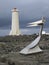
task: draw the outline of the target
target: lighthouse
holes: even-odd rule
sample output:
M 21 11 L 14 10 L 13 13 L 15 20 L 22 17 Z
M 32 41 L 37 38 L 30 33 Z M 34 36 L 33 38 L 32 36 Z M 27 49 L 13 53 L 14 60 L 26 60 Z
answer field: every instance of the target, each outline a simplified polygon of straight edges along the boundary
M 10 35 L 16 35 L 17 36 L 18 35 L 19 37 L 20 33 L 19 24 L 19 12 L 17 8 L 13 8 L 15 9 L 12 9 L 12 23 L 11 28 Z

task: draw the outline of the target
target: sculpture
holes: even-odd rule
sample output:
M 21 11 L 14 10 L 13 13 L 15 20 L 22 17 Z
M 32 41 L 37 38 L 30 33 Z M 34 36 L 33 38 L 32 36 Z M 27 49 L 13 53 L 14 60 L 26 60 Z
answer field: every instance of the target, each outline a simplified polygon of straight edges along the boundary
M 41 38 L 43 27 L 43 25 L 45 21 L 44 17 L 42 17 L 42 20 L 30 23 L 29 24 L 28 28 L 29 27 L 36 26 L 40 26 L 40 30 L 39 35 L 33 42 L 20 51 L 21 54 L 30 54 L 39 52 L 43 52 L 42 51 L 39 47 L 38 44 Z

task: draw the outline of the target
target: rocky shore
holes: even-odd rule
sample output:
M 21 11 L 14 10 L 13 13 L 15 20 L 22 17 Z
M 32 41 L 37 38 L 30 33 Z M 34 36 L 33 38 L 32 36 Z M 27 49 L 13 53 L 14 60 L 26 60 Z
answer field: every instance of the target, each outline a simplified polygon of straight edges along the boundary
M 43 52 L 29 55 L 21 55 L 19 52 L 20 50 L 24 48 L 24 47 L 32 42 L 37 36 L 36 34 L 32 35 L 26 35 L 14 36 L 10 36 L 0 37 L 0 65 L 49 65 L 49 35 L 42 35 L 42 37 L 40 43 L 38 44 L 43 51 Z

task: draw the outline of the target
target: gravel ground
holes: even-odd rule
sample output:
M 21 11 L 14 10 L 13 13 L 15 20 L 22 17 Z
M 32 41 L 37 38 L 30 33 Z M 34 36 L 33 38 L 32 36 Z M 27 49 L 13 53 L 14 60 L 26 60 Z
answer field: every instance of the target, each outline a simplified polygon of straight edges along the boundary
M 21 55 L 19 52 L 20 50 L 24 48 L 24 47 L 32 42 L 32 40 L 33 40 L 38 36 L 36 35 L 25 35 L 21 36 L 17 37 L 19 36 L 12 36 L 0 37 L 0 65 L 49 65 L 49 36 L 47 35 L 42 35 L 42 37 L 40 43 L 38 44 L 39 46 L 43 51 L 44 52 L 34 54 L 26 55 Z

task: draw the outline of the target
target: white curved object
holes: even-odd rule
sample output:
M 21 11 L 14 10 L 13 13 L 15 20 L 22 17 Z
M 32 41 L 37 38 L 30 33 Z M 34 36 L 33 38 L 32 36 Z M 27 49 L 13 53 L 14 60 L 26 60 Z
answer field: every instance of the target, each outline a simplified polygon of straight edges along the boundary
M 37 44 L 38 44 L 41 38 L 43 26 L 45 20 L 44 19 L 43 17 L 42 20 L 32 23 L 29 23 L 32 25 L 28 25 L 31 27 L 33 25 L 40 25 L 40 29 L 39 36 L 30 44 L 20 51 L 21 54 L 28 54 L 40 52 L 42 51 Z
M 42 20 L 40 20 L 35 22 L 29 23 L 27 24 L 32 24 L 33 25 L 43 23 Z
M 32 25 L 28 25 L 27 27 L 38 26 L 37 24 L 34 25 L 30 24 Z
M 25 48 L 19 52 L 22 54 L 29 54 L 41 52 L 43 51 L 38 47 L 40 46 L 35 46 L 37 47 L 31 48 L 33 49 Z
M 29 25 L 27 27 L 37 26 L 42 25 L 45 21 L 44 19 L 44 22 L 41 20 L 38 21 L 30 23 L 28 23 Z
M 35 47 L 38 43 L 40 39 L 40 36 L 38 36 L 32 43 L 25 47 L 25 48 L 29 49 Z
M 43 51 L 39 48 L 40 47 L 36 45 L 39 43 L 40 37 L 39 35 L 33 42 L 20 51 L 21 54 L 28 54 L 38 52 Z

